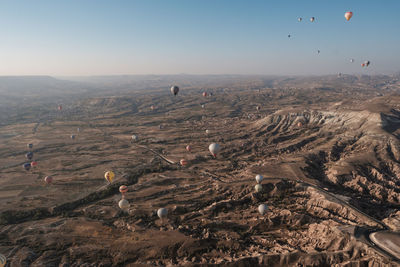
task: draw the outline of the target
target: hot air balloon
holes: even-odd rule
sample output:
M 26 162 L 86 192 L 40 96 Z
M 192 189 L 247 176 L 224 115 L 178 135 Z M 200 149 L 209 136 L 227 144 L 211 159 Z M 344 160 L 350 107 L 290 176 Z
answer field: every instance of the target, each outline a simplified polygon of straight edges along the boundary
M 179 87 L 177 86 L 172 86 L 170 90 L 172 91 L 170 92 L 174 94 L 175 97 L 177 95 L 179 91 Z
M 34 144 L 31 143 L 27 144 L 27 147 L 30 149 L 34 148 L 33 147 L 33 145 Z
M 269 207 L 265 204 L 260 204 L 258 208 L 259 213 L 262 215 L 263 215 L 267 212 L 268 208 Z
M 5 256 L 1 254 L 0 255 L 0 267 L 4 267 L 6 265 L 7 261 Z
M 25 163 L 24 165 L 23 163 L 23 168 L 27 171 L 29 171 L 31 167 L 31 164 L 29 163 Z
M 262 192 L 263 188 L 262 189 L 262 185 L 258 184 L 256 185 L 255 186 L 255 191 L 258 193 Z
M 362 63 L 361 66 L 364 67 L 365 65 L 366 64 Z
M 209 150 L 211 154 L 212 154 L 215 158 L 220 150 L 220 148 L 219 144 L 213 143 L 209 145 Z
M 345 17 L 347 21 L 349 21 L 353 15 L 353 12 L 345 12 L 344 18 Z
M 300 18 L 299 16 L 298 21 L 301 22 L 302 20 L 301 16 Z
M 203 103 L 201 106 L 204 110 L 205 106 Z
M 35 161 L 32 161 L 31 163 L 31 167 L 35 167 L 39 164 Z
M 160 219 L 162 219 L 166 217 L 167 217 L 168 213 L 168 210 L 165 208 L 160 208 L 159 210 L 158 208 L 157 214 Z
M 365 61 L 364 63 L 367 68 L 370 64 L 370 61 Z
M 206 132 L 206 134 L 210 134 L 210 130 L 207 129 Z
M 71 135 L 71 139 L 74 140 L 75 139 L 75 135 Z
M 155 106 L 153 104 L 151 107 L 151 110 L 154 110 L 155 108 Z
M 188 161 L 184 159 L 181 159 L 180 162 L 181 166 L 186 166 L 188 163 Z
M 289 34 L 288 37 L 289 38 L 292 36 Z
M 207 92 L 203 92 L 202 96 L 203 94 L 203 97 L 207 97 Z
M 115 176 L 114 172 L 110 171 L 107 171 L 104 176 L 106 180 L 110 183 L 112 183 L 113 180 Z
M 59 109 L 61 112 L 62 108 L 62 106 L 61 103 L 58 107 L 58 111 Z
M 263 176 L 259 174 L 258 173 L 255 177 L 257 183 L 260 184 L 262 182 L 263 178 Z
M 46 176 L 44 179 L 45 183 L 48 184 L 52 183 L 53 181 L 53 180 L 52 176 Z
M 128 192 L 128 187 L 125 185 L 121 185 L 119 188 L 120 193 L 123 195 L 127 192 Z
M 297 127 L 300 127 L 298 128 L 302 127 L 302 123 L 300 122 L 299 122 L 297 123 Z
M 259 111 L 260 110 L 260 106 L 256 106 L 256 110 Z
M 187 144 L 186 149 L 188 152 L 191 152 L 191 147 L 192 146 L 188 145 Z
M 132 134 L 131 140 L 134 142 L 138 141 L 138 136 L 134 134 L 133 136 Z
M 29 152 L 27 154 L 26 152 L 26 157 L 29 161 L 30 160 L 33 158 L 33 152 Z
M 118 204 L 120 208 L 121 209 L 125 211 L 129 209 L 130 205 L 129 201 L 124 198 L 120 200 Z
M 353 63 L 354 61 L 354 59 L 350 59 L 350 62 Z
M 315 17 L 311 17 L 310 20 L 312 22 L 316 21 L 315 20 Z

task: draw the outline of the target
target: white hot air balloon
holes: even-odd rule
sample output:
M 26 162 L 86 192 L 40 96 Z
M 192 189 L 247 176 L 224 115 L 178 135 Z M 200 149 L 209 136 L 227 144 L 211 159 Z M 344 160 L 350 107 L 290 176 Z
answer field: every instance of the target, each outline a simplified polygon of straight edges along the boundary
M 206 134 L 210 134 L 210 130 L 207 129 L 206 132 Z
M 219 144 L 213 143 L 209 145 L 209 150 L 211 154 L 212 154 L 215 158 L 220 150 L 220 148 Z
M 170 92 L 174 94 L 175 97 L 177 95 L 179 91 L 179 87 L 177 86 L 172 86 L 170 90 L 172 91 Z
M 157 214 L 160 219 L 162 219 L 166 217 L 167 217 L 168 213 L 168 210 L 165 208 L 160 208 L 159 210 L 158 208 Z
M 345 12 L 345 15 L 344 16 L 347 21 L 349 21 L 353 15 L 353 12 L 348 11 L 350 12 Z
M 314 22 L 315 21 L 315 17 L 311 17 L 310 20 L 310 22 Z
M 255 186 L 255 191 L 258 193 L 262 192 L 263 188 L 262 189 L 262 185 L 258 184 L 256 185 Z
M 130 205 L 129 201 L 124 198 L 120 200 L 118 204 L 121 209 L 126 211 L 127 210 L 129 209 Z
M 302 20 L 301 16 L 300 18 L 299 16 L 298 21 L 301 22 Z
M 259 174 L 258 173 L 255 177 L 257 183 L 260 184 L 262 182 L 263 178 L 263 176 Z
M 354 61 L 354 59 L 350 59 L 350 62 L 353 63 Z
M 258 210 L 261 215 L 263 215 L 267 212 L 268 208 L 269 207 L 265 204 L 261 204 L 258 206 Z

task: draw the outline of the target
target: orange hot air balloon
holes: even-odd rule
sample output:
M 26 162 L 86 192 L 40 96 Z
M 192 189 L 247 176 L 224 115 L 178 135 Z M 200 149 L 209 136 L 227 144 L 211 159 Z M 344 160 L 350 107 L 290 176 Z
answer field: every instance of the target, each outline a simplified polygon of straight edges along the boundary
M 121 185 L 119 188 L 119 191 L 124 195 L 127 191 L 128 193 L 128 187 L 125 185 Z
M 188 163 L 188 161 L 184 159 L 182 159 L 181 158 L 180 163 L 182 166 L 186 166 Z
M 53 180 L 52 176 L 46 176 L 44 180 L 46 184 L 49 184 L 53 182 Z
M 353 15 L 353 12 L 346 12 L 344 16 L 345 17 L 347 21 L 349 21 Z
M 186 149 L 188 152 L 191 152 L 191 147 L 192 146 L 188 145 L 187 144 Z
M 207 97 L 208 93 L 207 95 L 207 92 L 203 92 L 203 97 Z
M 38 163 L 34 161 L 32 162 L 31 163 L 31 167 L 35 167 L 39 164 Z

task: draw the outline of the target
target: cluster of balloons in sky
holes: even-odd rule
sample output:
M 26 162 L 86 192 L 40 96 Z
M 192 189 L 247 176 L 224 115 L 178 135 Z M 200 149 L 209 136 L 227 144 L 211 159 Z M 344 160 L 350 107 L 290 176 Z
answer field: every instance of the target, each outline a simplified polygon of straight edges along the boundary
M 348 21 L 352 18 L 353 14 L 354 13 L 350 11 L 346 11 L 348 12 L 345 12 L 344 16 L 347 21 Z M 368 67 L 370 65 L 370 61 L 366 61 L 361 64 L 361 67 Z M 315 17 L 311 17 L 310 20 L 310 22 L 314 22 L 315 21 Z M 303 20 L 300 16 L 298 19 L 299 23 L 300 22 Z M 353 63 L 354 61 L 354 59 L 351 59 L 350 62 Z M 320 54 L 320 50 L 317 50 L 317 53 Z M 289 33 L 288 38 L 291 38 L 291 36 Z

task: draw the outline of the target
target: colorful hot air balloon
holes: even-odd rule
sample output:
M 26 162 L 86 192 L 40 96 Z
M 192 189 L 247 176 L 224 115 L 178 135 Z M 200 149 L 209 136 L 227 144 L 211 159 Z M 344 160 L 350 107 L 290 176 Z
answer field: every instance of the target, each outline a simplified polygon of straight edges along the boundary
M 370 61 L 365 61 L 364 63 L 367 68 L 370 64 Z
M 0 254 L 0 267 L 4 267 L 6 265 L 7 261 L 6 257 L 4 255 Z
M 168 213 L 168 210 L 165 208 L 160 208 L 159 210 L 158 208 L 157 214 L 160 219 L 162 219 L 166 217 L 167 217 Z
M 366 64 L 362 63 L 361 66 L 364 67 L 365 65 Z
M 177 86 L 172 86 L 171 89 L 171 93 L 175 94 L 173 95 L 176 96 L 177 95 L 179 91 L 179 87 Z
M 265 204 L 260 204 L 258 208 L 259 213 L 262 215 L 263 215 L 267 212 L 268 208 L 269 207 Z
M 123 196 L 127 191 L 128 193 L 128 187 L 125 185 L 121 185 L 119 188 L 119 190 Z
M 45 183 L 47 184 L 51 184 L 53 181 L 53 177 L 51 176 L 46 176 L 44 179 Z
M 260 184 L 262 182 L 263 178 L 263 176 L 259 174 L 258 173 L 255 177 L 257 183 Z
M 299 16 L 298 21 L 301 22 L 302 20 L 301 16 L 300 18 Z
M 31 160 L 33 157 L 33 152 L 29 152 L 26 154 L 26 158 L 29 160 Z
M 155 110 L 155 106 L 153 104 L 151 107 L 151 110 Z
M 24 162 L 23 167 L 26 171 L 29 171 L 31 167 L 31 164 L 29 163 L 25 163 Z
M 259 111 L 260 110 L 260 106 L 256 106 L 256 110 Z
M 315 20 L 315 17 L 311 17 L 310 20 L 312 22 L 316 21 Z
M 354 59 L 350 59 L 350 62 L 353 63 L 354 61 Z
M 59 105 L 58 107 L 58 111 L 59 109 L 61 112 L 62 108 L 62 105 Z
M 212 154 L 215 158 L 220 150 L 220 148 L 219 144 L 213 143 L 209 145 L 209 150 L 211 154 Z
M 39 164 L 35 161 L 32 161 L 31 163 L 31 167 L 35 167 Z
M 207 97 L 207 92 L 203 92 L 203 97 Z
M 110 171 L 107 171 L 104 176 L 106 180 L 110 183 L 112 183 L 113 180 L 115 176 L 114 172 Z
M 188 163 L 188 161 L 184 159 L 181 159 L 180 162 L 181 166 L 186 166 Z
M 347 21 L 349 21 L 353 15 L 353 12 L 345 12 L 344 18 L 345 17 Z
M 188 145 L 187 144 L 186 149 L 188 152 L 191 152 L 191 147 L 192 146 Z
M 118 204 L 120 208 L 121 209 L 125 211 L 129 209 L 130 205 L 129 201 L 124 198 L 120 200 Z
M 255 186 L 255 191 L 258 193 L 262 192 L 263 189 L 262 186 L 263 185 L 257 184 Z
M 75 135 L 72 135 L 70 136 L 73 141 L 75 139 Z
M 27 144 L 27 147 L 30 149 L 34 148 L 33 147 L 33 145 L 34 144 L 31 143 Z

